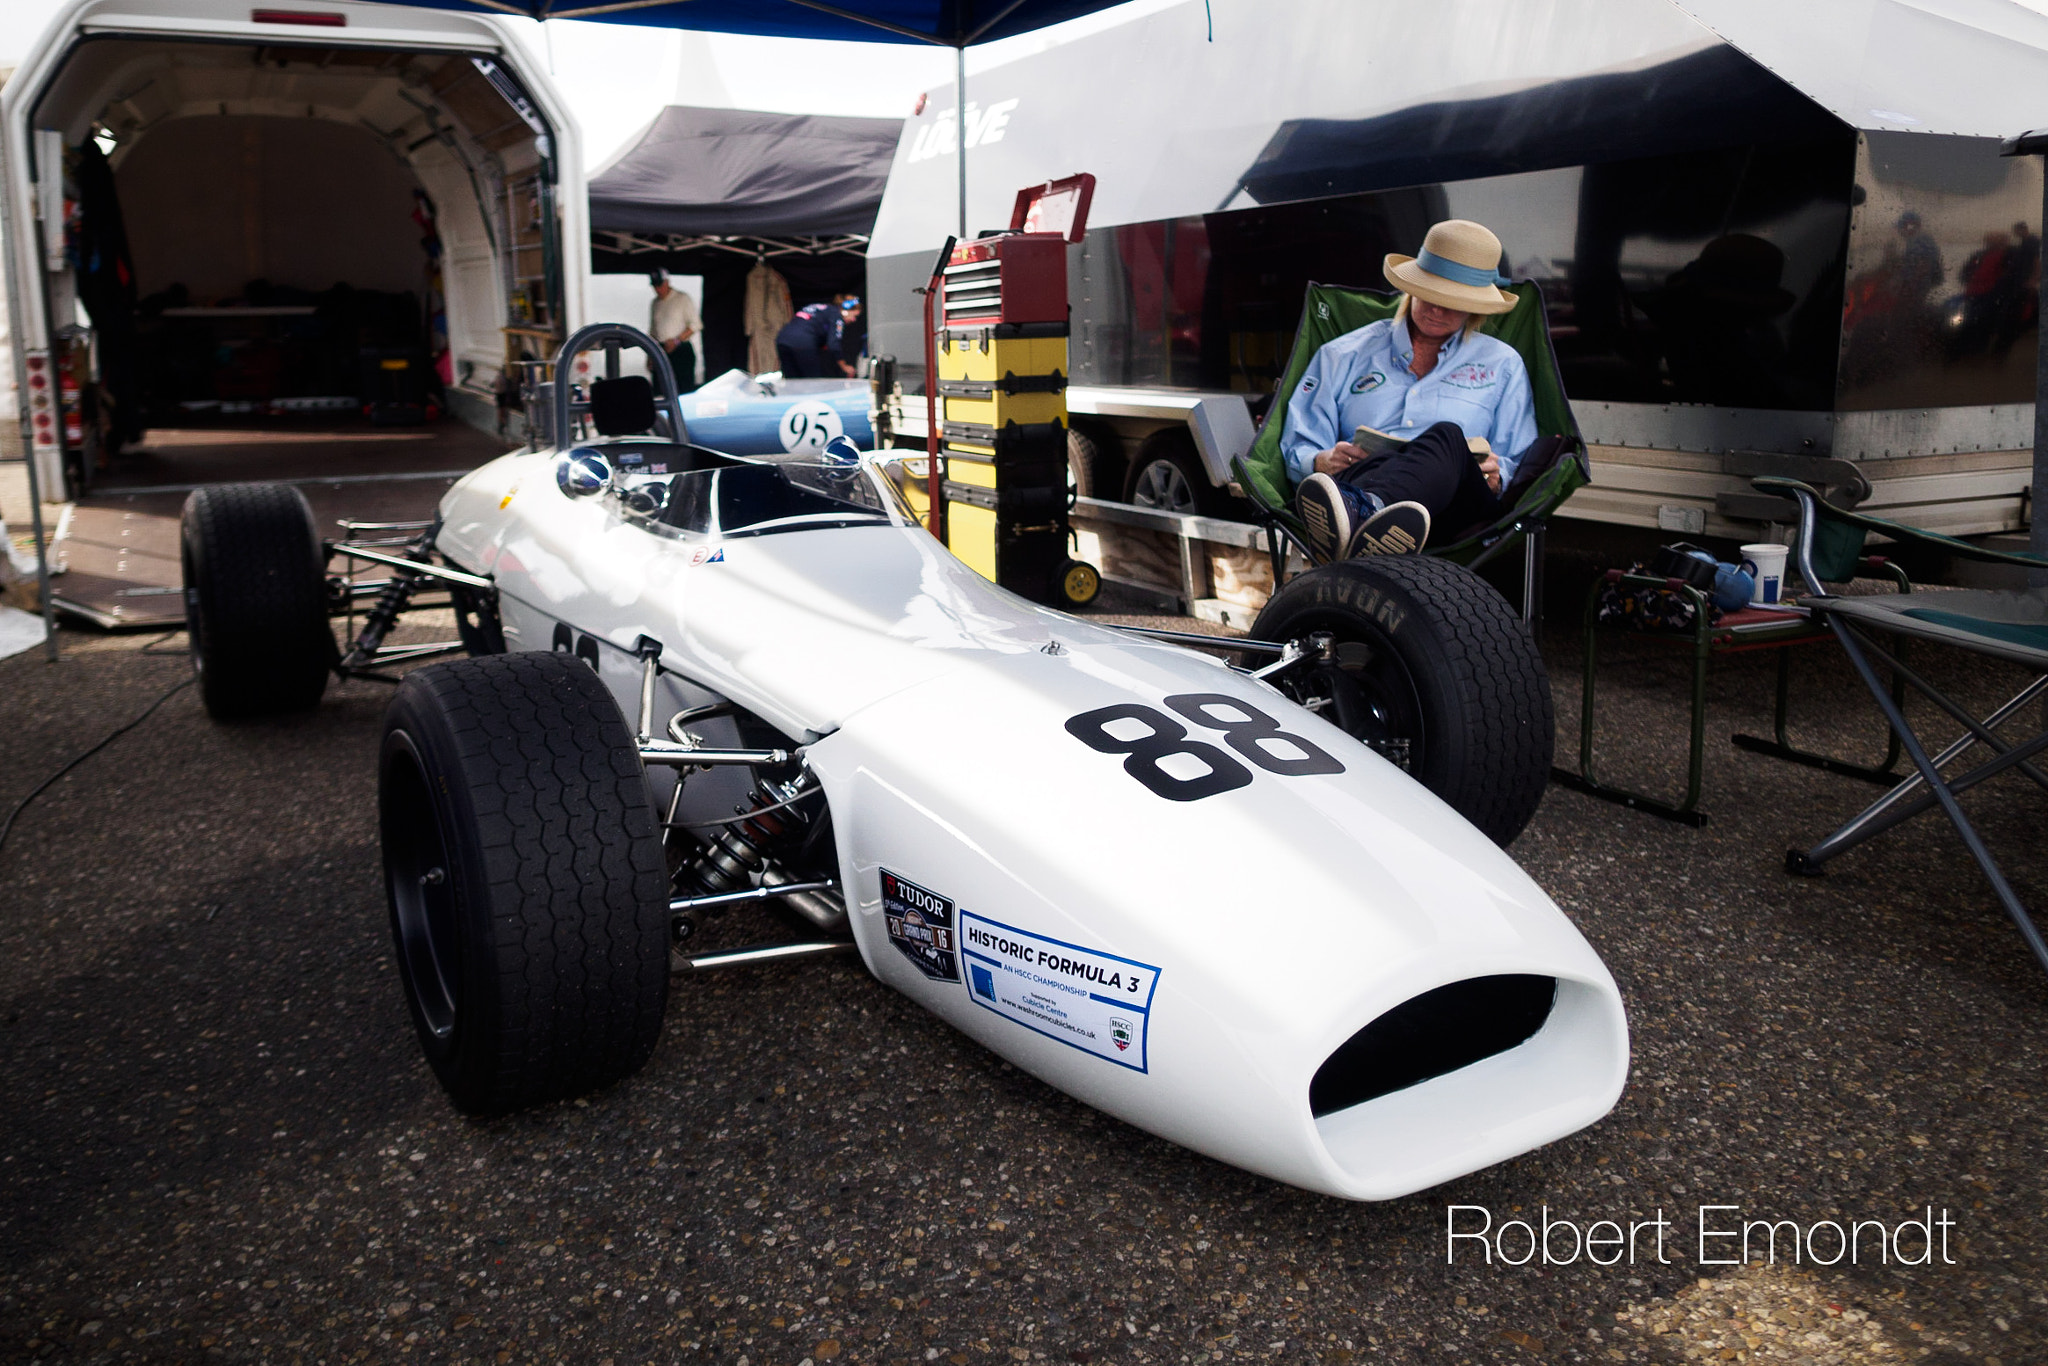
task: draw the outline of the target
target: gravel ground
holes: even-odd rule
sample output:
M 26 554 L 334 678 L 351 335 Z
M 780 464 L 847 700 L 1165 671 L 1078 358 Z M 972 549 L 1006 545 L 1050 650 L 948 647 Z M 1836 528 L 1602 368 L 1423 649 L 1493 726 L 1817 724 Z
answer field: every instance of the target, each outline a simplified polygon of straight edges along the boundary
M 2048 988 L 1951 832 L 1927 818 L 1810 882 L 1780 872 L 1784 847 L 1822 836 L 1876 790 L 1732 749 L 1726 732 L 1768 726 L 1769 662 L 1749 656 L 1716 667 L 1704 830 L 1684 829 L 1553 787 L 1514 853 L 1587 933 L 1621 982 L 1634 1025 L 1634 1075 L 1616 1111 L 1589 1131 L 1444 1187 L 1383 1205 L 1348 1205 L 1251 1178 L 1093 1113 L 955 1036 L 843 959 L 679 983 L 662 1044 L 642 1076 L 589 1099 L 487 1123 L 453 1115 L 419 1057 L 388 959 L 374 830 L 372 756 L 385 690 L 339 685 L 315 716 L 226 728 L 208 724 L 189 689 L 37 801 L 0 854 L 0 1052 L 11 1093 L 0 1113 L 0 1351 L 9 1359 L 132 1361 L 572 1360 L 599 1363 L 1389 1361 L 1909 1361 L 2014 1365 L 2048 1360 L 2042 1103 Z M 65 662 L 0 661 L 0 801 L 7 802 L 184 676 L 184 661 L 138 639 L 67 634 Z M 1880 1262 L 1866 1230 L 1856 1265 L 1790 1266 L 1745 1267 L 1701 1265 L 1699 1205 L 1737 1206 L 1710 1219 L 1947 1221 L 1930 1266 Z M 1674 790 L 1683 768 L 1683 658 L 1662 646 L 1624 642 L 1603 679 L 1604 769 Z M 1670 1221 L 1662 1262 L 1645 1228 L 1632 1265 L 1488 1265 L 1469 1241 L 1445 1264 L 1448 1206 L 1481 1205 L 1492 1220 Z M 2024 897 L 2048 908 L 2040 790 L 2003 780 L 1969 800 Z M 1833 714 L 1816 739 L 1875 753 L 1876 717 L 1831 646 L 1801 652 L 1801 719 Z M 1576 639 L 1560 629 L 1546 639 L 1569 756 L 1576 717 Z M 1980 702 L 2012 679 L 1948 666 L 1943 677 Z

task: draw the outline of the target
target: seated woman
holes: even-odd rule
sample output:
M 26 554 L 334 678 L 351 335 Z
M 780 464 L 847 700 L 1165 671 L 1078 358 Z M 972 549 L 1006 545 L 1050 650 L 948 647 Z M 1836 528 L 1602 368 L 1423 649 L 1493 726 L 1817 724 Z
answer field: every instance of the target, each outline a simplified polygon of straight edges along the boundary
M 1538 435 L 1528 374 L 1519 353 L 1505 343 L 1476 331 L 1478 315 L 1508 312 L 1516 301 L 1499 290 L 1501 247 L 1496 235 L 1477 223 L 1453 219 L 1431 227 L 1418 257 L 1389 254 L 1384 265 L 1386 277 L 1404 296 L 1394 317 L 1369 324 L 1326 343 L 1311 360 L 1288 407 L 1281 445 L 1301 518 L 1316 549 L 1333 559 L 1365 554 L 1414 552 L 1424 547 L 1433 524 L 1461 529 L 1497 516 L 1500 491 Z M 1351 439 L 1360 426 L 1394 439 L 1364 450 Z

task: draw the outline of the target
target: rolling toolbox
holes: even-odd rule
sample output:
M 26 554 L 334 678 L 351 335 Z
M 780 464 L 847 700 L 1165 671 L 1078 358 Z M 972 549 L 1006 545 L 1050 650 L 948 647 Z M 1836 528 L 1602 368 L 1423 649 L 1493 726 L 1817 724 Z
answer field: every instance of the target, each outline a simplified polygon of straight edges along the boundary
M 995 582 L 1035 601 L 1062 607 L 1085 606 L 1100 590 L 1100 573 L 1069 555 L 1067 434 L 1068 312 L 1065 247 L 1083 235 L 1093 176 L 1077 176 L 1019 192 L 1010 231 L 956 245 L 943 272 L 937 364 L 946 543 L 964 562 Z

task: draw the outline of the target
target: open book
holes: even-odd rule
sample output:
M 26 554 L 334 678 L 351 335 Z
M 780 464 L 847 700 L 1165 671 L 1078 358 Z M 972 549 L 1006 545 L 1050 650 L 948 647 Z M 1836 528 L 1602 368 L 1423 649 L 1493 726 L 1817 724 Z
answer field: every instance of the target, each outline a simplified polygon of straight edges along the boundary
M 1400 438 L 1361 424 L 1356 428 L 1351 442 L 1369 457 L 1398 451 L 1409 444 L 1408 439 Z
M 1352 441 L 1368 458 L 1397 451 L 1409 444 L 1411 439 L 1399 437 L 1361 424 L 1355 429 Z M 1473 450 L 1474 458 L 1483 462 L 1487 455 L 1492 453 L 1490 447 L 1481 441 Z M 1468 447 L 1472 447 L 1476 438 L 1468 438 Z

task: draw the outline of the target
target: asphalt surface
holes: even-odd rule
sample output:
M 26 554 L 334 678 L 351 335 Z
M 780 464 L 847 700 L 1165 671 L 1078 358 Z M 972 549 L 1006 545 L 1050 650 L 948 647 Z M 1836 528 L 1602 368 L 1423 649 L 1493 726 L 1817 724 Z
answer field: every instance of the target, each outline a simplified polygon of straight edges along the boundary
M 352 1361 L 807 1362 L 1881 1361 L 2033 1363 L 2048 1360 L 2042 1098 L 2048 988 L 1955 837 L 1933 817 L 1846 858 L 1818 882 L 1784 875 L 1783 849 L 1825 834 L 1877 789 L 1732 749 L 1727 732 L 1768 726 L 1769 663 L 1752 655 L 1716 667 L 1704 830 L 1675 826 L 1555 787 L 1513 852 L 1588 935 L 1623 987 L 1634 1031 L 1632 1080 L 1604 1122 L 1515 1161 L 1386 1205 L 1348 1205 L 1248 1176 L 1103 1117 L 1003 1064 L 840 959 L 679 981 L 661 1046 L 643 1075 L 588 1099 L 486 1123 L 455 1116 L 420 1059 L 389 959 L 374 826 L 373 750 L 386 692 L 375 683 L 337 685 L 315 715 L 229 728 L 209 724 L 189 688 L 41 797 L 0 853 L 0 1354 L 10 1360 L 303 1363 Z M 186 676 L 178 644 L 67 632 L 62 664 L 31 654 L 0 662 L 0 803 L 18 795 Z M 1699 1205 L 1737 1206 L 1737 1220 L 1950 1219 L 1932 1265 L 1881 1264 L 1865 1243 L 1854 1266 L 1703 1266 L 1695 1242 Z M 1682 655 L 1631 641 L 1603 677 L 1603 764 L 1611 775 L 1677 787 L 1684 758 Z M 1469 1243 L 1446 1265 L 1448 1206 L 1484 1206 L 1493 1220 L 1671 1221 L 1661 1265 L 1645 1238 L 1632 1265 L 1489 1266 Z M 1967 799 L 2023 896 L 2048 908 L 2043 792 L 2006 778 Z M 1875 754 L 1877 717 L 1830 646 L 1802 651 L 1798 716 L 1818 740 Z M 1548 634 L 1565 761 L 1576 751 L 1576 639 Z M 1979 703 L 2013 680 L 2000 671 L 1932 663 Z M 1274 909 L 1246 907 L 1246 934 L 1286 932 Z M 741 940 L 760 928 L 735 917 L 717 932 Z

